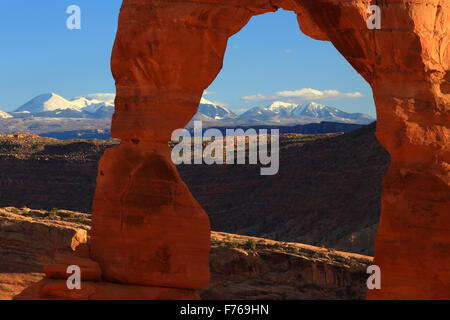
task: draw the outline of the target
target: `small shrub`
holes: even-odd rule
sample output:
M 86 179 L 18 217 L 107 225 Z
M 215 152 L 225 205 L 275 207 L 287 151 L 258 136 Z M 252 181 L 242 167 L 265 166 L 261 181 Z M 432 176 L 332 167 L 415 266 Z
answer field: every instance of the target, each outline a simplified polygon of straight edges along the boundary
M 46 216 L 49 217 L 54 217 L 58 215 L 59 213 L 58 209 L 54 208 L 52 209 L 51 210 L 47 212 Z
M 56 214 L 62 217 L 67 218 L 75 218 L 76 216 L 74 212 L 56 212 Z
M 240 245 L 236 242 L 231 242 L 230 244 L 232 248 L 236 248 Z
M 248 239 L 247 243 L 248 247 L 252 250 L 256 250 L 256 241 L 253 239 Z
M 8 209 L 10 210 L 9 211 L 15 214 L 20 214 L 20 210 L 18 208 L 12 207 Z
M 346 264 L 350 266 L 354 265 L 356 262 L 353 258 L 350 257 L 346 259 Z

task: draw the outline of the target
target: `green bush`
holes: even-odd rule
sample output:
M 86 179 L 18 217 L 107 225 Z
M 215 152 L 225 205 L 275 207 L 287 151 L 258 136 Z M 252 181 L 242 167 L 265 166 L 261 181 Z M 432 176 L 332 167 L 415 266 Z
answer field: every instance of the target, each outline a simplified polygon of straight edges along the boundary
M 346 264 L 350 266 L 354 265 L 356 262 L 352 257 L 350 257 L 346 259 Z
M 47 212 L 46 216 L 49 217 L 54 217 L 58 215 L 59 213 L 58 209 L 54 208 L 52 209 L 51 210 Z
M 247 244 L 249 248 L 249 249 L 254 250 L 256 249 L 256 241 L 253 239 L 248 239 Z
M 12 208 L 9 208 L 9 211 L 15 214 L 20 214 L 20 210 L 14 207 L 10 207 Z

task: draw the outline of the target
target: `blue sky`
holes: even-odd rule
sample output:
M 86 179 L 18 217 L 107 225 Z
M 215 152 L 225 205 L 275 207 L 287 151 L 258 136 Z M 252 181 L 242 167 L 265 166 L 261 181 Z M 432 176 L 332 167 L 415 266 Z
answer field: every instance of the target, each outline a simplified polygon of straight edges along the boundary
M 0 37 L 2 45 L 0 52 L 0 110 L 11 111 L 37 95 L 46 92 L 55 92 L 67 98 L 98 92 L 115 92 L 114 83 L 110 70 L 110 56 L 117 26 L 117 18 L 122 0 L 42 0 L 28 1 L 26 5 L 21 1 L 1 1 L 0 6 Z M 360 112 L 376 116 L 371 88 L 330 43 L 313 40 L 300 32 L 294 13 L 283 11 L 252 17 L 249 24 L 229 40 L 223 69 L 207 91 L 206 99 L 223 103 L 236 111 L 256 106 L 268 105 L 273 100 L 289 100 L 295 102 L 310 100 L 337 107 L 348 112 Z M 82 13 L 82 30 L 70 30 L 66 29 L 67 7 L 73 4 L 80 6 Z

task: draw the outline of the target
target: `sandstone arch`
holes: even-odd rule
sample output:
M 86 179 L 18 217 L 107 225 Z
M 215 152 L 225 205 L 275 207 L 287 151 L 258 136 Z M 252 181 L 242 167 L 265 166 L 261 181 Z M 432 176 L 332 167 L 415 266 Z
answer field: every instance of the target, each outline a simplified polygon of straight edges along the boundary
M 450 62 L 450 4 L 444 0 L 414 1 L 410 0 L 376 1 L 382 10 L 382 30 L 370 30 L 366 27 L 367 9 L 373 1 L 357 0 L 210 0 L 205 1 L 125 0 L 121 9 L 118 32 L 112 58 L 112 69 L 117 85 L 116 112 L 113 119 L 112 135 L 123 140 L 122 145 L 107 152 L 101 162 L 93 213 L 92 256 L 99 261 L 107 279 L 149 285 L 164 285 L 186 288 L 199 288 L 208 282 L 207 262 L 209 225 L 206 215 L 191 196 L 168 159 L 168 148 L 164 146 L 173 129 L 184 126 L 195 113 L 203 91 L 214 79 L 220 70 L 228 38 L 242 28 L 253 15 L 284 9 L 297 12 L 301 30 L 315 39 L 330 41 L 349 62 L 372 86 L 378 114 L 377 137 L 392 156 L 391 167 L 384 180 L 381 221 L 376 243 L 375 264 L 382 266 L 383 290 L 368 293 L 370 298 L 450 298 L 450 217 L 448 211 L 450 196 L 449 134 L 450 102 L 448 75 Z M 151 197 L 147 192 L 157 192 L 159 197 Z M 130 268 L 140 272 L 139 276 L 130 272 Z
M 450 3 L 446 0 L 392 0 L 388 1 L 346 0 L 124 0 L 120 14 L 118 31 L 112 57 L 112 69 L 117 88 L 116 109 L 112 125 L 112 136 L 122 139 L 122 144 L 107 151 L 99 165 L 98 185 L 94 201 L 91 257 L 100 263 L 105 280 L 141 285 L 196 289 L 208 283 L 209 220 L 203 210 L 192 197 L 171 162 L 167 143 L 173 130 L 184 126 L 195 113 L 203 91 L 214 79 L 220 70 L 228 38 L 242 28 L 252 16 L 283 8 L 297 12 L 301 31 L 316 39 L 330 41 L 349 62 L 372 86 L 378 114 L 377 137 L 391 155 L 391 166 L 383 182 L 382 215 L 375 248 L 375 263 L 382 268 L 382 290 L 369 292 L 368 298 L 450 298 L 450 127 L 449 67 L 450 63 Z M 382 30 L 370 30 L 366 27 L 367 7 L 376 2 L 382 9 Z

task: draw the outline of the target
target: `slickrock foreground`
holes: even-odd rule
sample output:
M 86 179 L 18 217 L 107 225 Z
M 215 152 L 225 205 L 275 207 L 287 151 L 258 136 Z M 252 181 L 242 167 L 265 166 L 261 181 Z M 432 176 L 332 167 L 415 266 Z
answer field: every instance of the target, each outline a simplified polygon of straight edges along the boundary
M 42 272 L 42 267 L 47 264 L 51 263 L 53 257 L 56 252 L 62 249 L 74 249 L 80 244 L 87 242 L 87 233 L 88 227 L 83 225 L 78 221 L 85 221 L 89 219 L 86 214 L 77 214 L 77 217 L 64 219 L 58 216 L 53 212 L 38 210 L 10 208 L 0 209 L 0 272 Z M 62 211 L 58 213 L 62 216 L 69 215 L 68 211 Z M 76 216 L 73 212 L 69 214 Z
M 9 207 L 0 210 L 0 300 L 9 299 L 18 294 L 26 287 L 42 279 L 44 266 L 52 263 L 55 253 L 62 250 L 70 250 L 87 241 L 89 227 L 83 224 L 90 220 L 88 215 L 63 211 L 58 212 L 59 216 L 53 211 L 33 210 L 25 208 L 20 209 Z
M 79 244 L 75 253 L 69 248 L 78 233 L 84 234 L 90 227 L 90 221 L 87 215 L 69 211 L 55 211 L 49 216 L 48 212 L 26 209 L 6 208 L 0 210 L 0 239 L 4 240 L 6 236 L 23 239 L 20 243 L 10 245 L 11 254 L 0 261 L 0 299 L 11 299 L 17 295 L 16 299 L 195 299 L 199 297 L 193 290 L 188 290 L 117 284 L 104 281 L 100 274 L 90 271 L 97 270 L 95 262 L 88 258 L 88 245 Z M 363 299 L 366 291 L 365 285 L 367 277 L 365 270 L 372 261 L 371 257 L 347 253 L 295 243 L 287 243 L 212 231 L 212 244 L 210 257 L 211 283 L 199 292 L 201 299 Z M 62 272 L 63 267 L 76 262 L 82 269 L 82 278 L 90 278 L 82 281 L 82 290 L 68 290 L 65 279 L 69 276 Z M 35 239 L 38 235 L 50 250 L 42 250 L 37 254 L 30 256 L 27 265 L 22 265 L 22 255 L 35 246 Z M 17 227 L 13 234 L 4 226 L 13 219 Z M 0 254 L 2 258 L 7 250 L 0 245 Z M 70 237 L 64 227 L 75 230 Z M 19 266 L 23 267 L 20 271 L 10 270 Z M 83 265 L 90 268 L 85 274 Z M 26 231 L 23 227 L 32 223 Z M 46 271 L 47 277 L 41 272 Z

